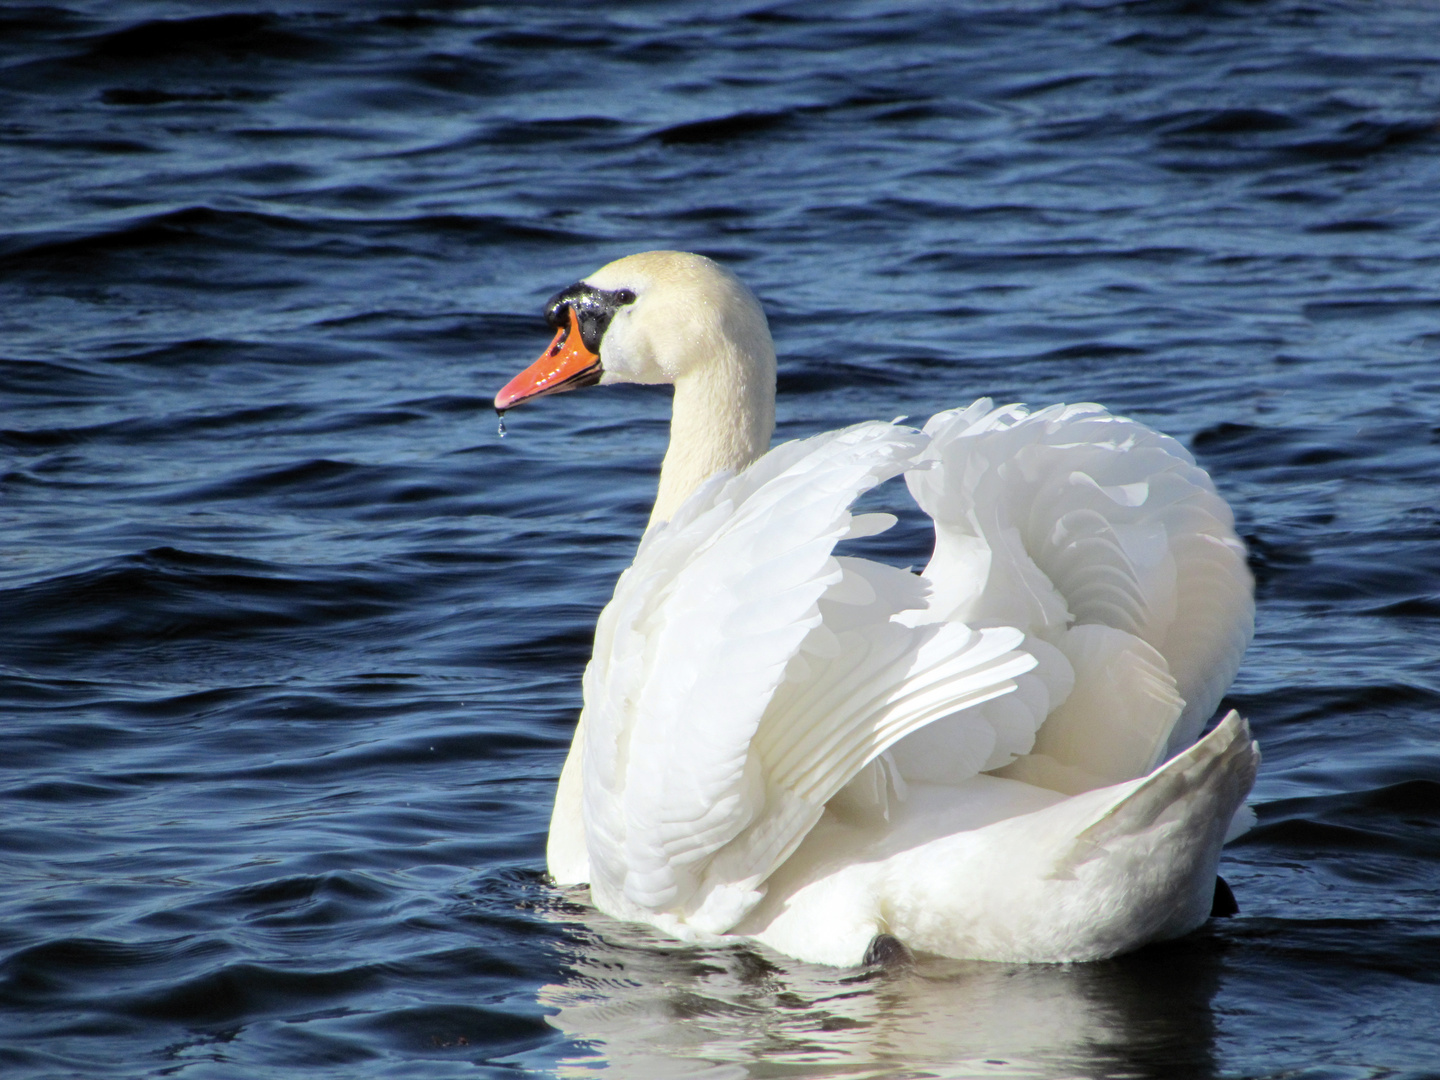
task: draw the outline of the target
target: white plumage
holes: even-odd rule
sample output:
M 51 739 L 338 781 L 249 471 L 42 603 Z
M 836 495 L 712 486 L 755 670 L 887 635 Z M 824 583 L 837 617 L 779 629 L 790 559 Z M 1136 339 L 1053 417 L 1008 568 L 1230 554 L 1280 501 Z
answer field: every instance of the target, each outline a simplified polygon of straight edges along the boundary
M 677 411 L 653 523 L 600 618 L 584 686 L 585 705 L 557 795 L 548 860 L 558 883 L 588 883 L 600 909 L 695 941 L 747 935 L 803 960 L 858 964 L 875 934 L 891 934 L 913 948 L 952 956 L 1015 960 L 1088 960 L 1189 931 L 1208 917 L 1220 847 L 1253 781 L 1259 754 L 1237 715 L 1194 743 L 1235 673 L 1253 622 L 1250 580 L 1228 507 L 1179 443 L 1094 405 L 994 408 L 988 400 L 935 416 L 922 430 L 873 421 L 762 452 L 773 421 L 773 352 L 757 303 L 731 275 L 698 256 L 654 252 L 613 263 L 581 284 L 602 312 L 601 337 L 579 362 L 602 365 L 605 381 L 673 381 Z M 857 496 L 899 474 L 936 525 L 935 554 L 921 576 L 833 551 L 839 541 L 889 528 L 889 514 L 851 515 Z M 496 398 L 501 409 L 551 390 L 531 368 Z M 579 343 L 577 321 L 536 365 Z

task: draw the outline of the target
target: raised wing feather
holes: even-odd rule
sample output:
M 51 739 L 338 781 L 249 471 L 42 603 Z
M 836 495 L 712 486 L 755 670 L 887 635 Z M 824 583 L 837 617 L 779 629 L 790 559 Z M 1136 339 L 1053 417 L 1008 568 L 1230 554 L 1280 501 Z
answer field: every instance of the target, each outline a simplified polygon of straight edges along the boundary
M 1034 413 L 1017 404 L 996 409 L 984 398 L 967 409 L 938 414 L 925 428 L 933 441 L 924 456 L 932 465 L 907 475 L 914 496 L 936 521 L 936 552 L 925 573 L 935 587 L 925 618 L 1016 626 L 1055 645 L 1072 664 L 1075 698 L 1053 713 L 1035 748 L 1046 760 L 1019 763 L 1005 774 L 1071 792 L 1135 777 L 1194 740 L 1235 673 L 1254 626 L 1251 581 L 1229 509 L 1188 452 L 1174 440 L 1092 404 L 1054 406 Z
M 648 534 L 597 627 L 597 647 L 586 675 L 584 805 L 592 889 L 614 909 L 635 908 L 652 914 L 682 908 L 693 892 L 697 866 L 750 823 L 756 811 L 754 768 L 746 772 L 750 739 L 789 661 L 812 626 L 819 624 L 818 599 L 841 575 L 829 551 L 849 526 L 849 504 L 859 492 L 902 469 L 923 442 L 915 432 L 879 424 L 866 424 L 779 449 L 736 478 L 716 477 L 699 490 L 667 525 Z
M 649 534 L 597 626 L 596 651 L 586 675 L 583 729 L 583 797 L 590 880 L 598 902 L 614 914 L 635 914 L 677 933 L 724 932 L 758 901 L 763 882 L 809 831 L 831 797 L 890 745 L 928 723 L 1012 690 L 1034 659 L 1015 649 L 1023 635 L 1007 628 L 975 632 L 961 625 L 912 627 L 891 620 L 894 613 L 923 604 L 924 583 L 905 572 L 832 555 L 834 544 L 852 532 L 869 533 L 887 522 L 852 518 L 848 507 L 859 493 L 908 467 L 928 442 L 919 432 L 887 424 L 866 424 L 779 448 L 736 477 L 715 479 L 696 493 L 666 526 Z

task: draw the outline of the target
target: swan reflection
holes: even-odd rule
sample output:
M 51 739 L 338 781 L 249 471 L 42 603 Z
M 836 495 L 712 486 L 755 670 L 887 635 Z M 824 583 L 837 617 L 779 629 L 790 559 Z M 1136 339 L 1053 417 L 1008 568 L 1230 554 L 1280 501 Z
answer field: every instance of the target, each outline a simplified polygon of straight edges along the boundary
M 722 948 L 687 947 L 644 927 L 617 922 L 592 910 L 570 907 L 569 979 L 541 988 L 540 1003 L 555 1011 L 548 1019 L 577 1045 L 554 1070 L 557 1077 L 623 1077 L 627 1080 L 660 1080 L 783 1077 L 1164 1077 L 1168 1080 L 1214 1074 L 1214 1025 L 1209 1002 L 1219 984 L 1221 943 L 1206 931 L 1115 960 L 1075 965 L 1020 965 L 921 958 L 911 970 L 889 973 L 826 968 L 793 961 L 749 943 Z

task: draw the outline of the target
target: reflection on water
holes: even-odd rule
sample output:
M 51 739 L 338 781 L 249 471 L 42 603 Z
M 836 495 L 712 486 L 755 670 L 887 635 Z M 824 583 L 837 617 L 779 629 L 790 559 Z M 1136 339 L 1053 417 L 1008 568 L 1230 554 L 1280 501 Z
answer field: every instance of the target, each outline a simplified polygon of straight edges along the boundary
M 568 980 L 542 988 L 539 1001 L 555 1011 L 549 1020 L 577 1045 L 577 1052 L 559 1061 L 556 1076 L 661 1080 L 790 1077 L 1177 1077 L 1213 1075 L 1215 1028 L 1209 1003 L 1220 983 L 1223 944 L 1205 932 L 1112 961 L 1079 965 L 1021 965 L 922 958 L 913 970 L 897 973 L 834 969 L 798 963 L 748 944 L 716 949 L 679 945 L 644 927 L 618 922 L 577 904 L 565 912 L 572 925 Z

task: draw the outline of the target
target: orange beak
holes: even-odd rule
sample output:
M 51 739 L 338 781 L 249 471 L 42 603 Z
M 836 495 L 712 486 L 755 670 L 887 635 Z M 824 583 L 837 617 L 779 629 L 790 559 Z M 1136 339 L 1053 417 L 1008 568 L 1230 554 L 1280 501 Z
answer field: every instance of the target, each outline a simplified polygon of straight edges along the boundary
M 548 348 L 535 362 L 507 383 L 495 398 L 494 407 L 500 413 L 528 400 L 593 384 L 599 381 L 601 371 L 599 355 L 589 351 L 583 340 L 574 307 L 567 307 L 569 325 L 559 330 Z

